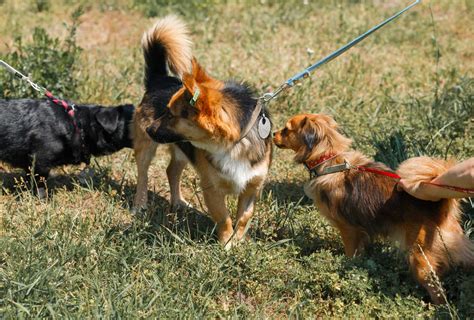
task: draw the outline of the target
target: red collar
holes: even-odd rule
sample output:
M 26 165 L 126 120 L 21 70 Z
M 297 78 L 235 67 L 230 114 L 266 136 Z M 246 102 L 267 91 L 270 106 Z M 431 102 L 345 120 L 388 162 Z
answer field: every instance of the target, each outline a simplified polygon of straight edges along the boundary
M 317 159 L 315 160 L 309 161 L 305 161 L 304 163 L 308 170 L 311 171 L 324 162 L 336 157 L 337 155 L 338 154 L 331 153 L 329 154 L 327 154 L 323 155 Z

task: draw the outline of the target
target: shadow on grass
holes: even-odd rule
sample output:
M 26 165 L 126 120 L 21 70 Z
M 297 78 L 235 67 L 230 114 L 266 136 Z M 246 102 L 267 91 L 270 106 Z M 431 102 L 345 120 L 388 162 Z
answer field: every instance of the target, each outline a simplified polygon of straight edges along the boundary
M 305 181 L 272 181 L 267 183 L 264 187 L 263 192 L 263 198 L 265 198 L 265 195 L 272 194 L 273 198 L 281 202 L 298 202 L 302 205 L 307 205 L 312 204 L 312 200 L 305 196 L 303 188 Z
M 167 236 L 170 240 L 189 239 L 193 241 L 200 241 L 212 238 L 216 238 L 214 231 L 215 225 L 209 217 L 202 212 L 196 209 L 191 207 L 180 209 L 175 212 L 171 211 L 169 200 L 161 195 L 161 190 L 148 190 L 148 200 L 146 209 L 137 211 L 133 210 L 133 201 L 136 190 L 136 185 L 114 180 L 106 170 L 98 170 L 87 184 L 87 187 L 96 190 L 106 193 L 111 197 L 125 209 L 130 210 L 134 216 L 133 222 L 139 229 L 130 226 L 126 226 L 127 232 L 140 229 L 146 233 L 155 234 L 158 232 Z
M 188 208 L 174 212 L 170 212 L 170 207 L 168 199 L 162 196 L 159 191 L 153 190 L 148 190 L 148 202 L 147 209 L 141 212 L 133 213 L 135 217 L 133 224 L 141 225 L 148 232 L 155 233 L 160 230 L 160 232 L 164 231 L 172 237 L 179 235 L 197 241 L 210 237 L 215 238 L 213 231 L 215 226 L 211 219 L 200 211 L 193 208 Z M 84 178 L 81 174 L 61 175 L 52 176 L 47 180 L 48 192 L 48 197 L 54 197 L 55 190 L 64 189 L 71 191 L 79 187 L 88 190 L 100 191 L 104 193 L 123 208 L 132 211 L 134 194 L 137 186 L 128 184 L 124 180 L 120 181 L 112 179 L 110 173 L 107 169 L 99 168 L 94 168 L 94 173 Z M 0 171 L 1 188 L 8 193 L 14 195 L 19 195 L 23 192 L 32 192 L 33 188 L 29 185 L 30 178 L 26 173 L 19 170 L 8 172 Z M 123 226 L 111 226 L 111 233 L 135 229 L 131 225 Z M 21 201 L 21 197 L 15 197 L 17 201 Z

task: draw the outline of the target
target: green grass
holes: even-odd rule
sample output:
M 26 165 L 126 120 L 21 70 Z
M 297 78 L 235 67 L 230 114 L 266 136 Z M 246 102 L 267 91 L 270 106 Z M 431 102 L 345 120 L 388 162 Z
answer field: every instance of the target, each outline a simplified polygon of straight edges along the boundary
M 79 167 L 60 168 L 48 183 L 53 195 L 46 201 L 38 201 L 26 188 L 28 178 L 22 172 L 6 168 L 0 171 L 0 318 L 155 318 L 318 318 L 474 318 L 474 272 L 456 269 L 443 279 L 450 304 L 449 308 L 429 305 L 425 291 L 412 280 L 404 255 L 386 243 L 375 243 L 362 258 L 345 259 L 340 238 L 303 194 L 302 186 L 308 175 L 302 167 L 290 162 L 291 152 L 276 150 L 270 175 L 249 231 L 251 240 L 227 253 L 216 241 L 212 222 L 206 216 L 196 174 L 189 167 L 183 180 L 186 197 L 198 211 L 169 216 L 169 194 L 165 172 L 168 156 L 162 147 L 150 170 L 150 206 L 147 218 L 136 218 L 129 212 L 136 182 L 136 169 L 130 149 L 93 161 L 95 175 L 85 183 L 78 180 Z M 140 102 L 142 92 L 143 63 L 139 44 L 142 32 L 154 22 L 154 17 L 176 12 L 186 18 L 193 33 L 195 55 L 214 77 L 243 79 L 263 93 L 406 5 L 404 1 L 385 3 L 378 1 L 300 1 L 173 1 L 105 0 L 98 3 L 64 0 L 20 1 L 0 0 L 0 55 L 61 96 L 81 102 L 106 103 Z M 474 83 L 472 6 L 469 1 L 439 0 L 422 4 L 313 75 L 311 79 L 283 95 L 270 105 L 276 126 L 281 126 L 289 116 L 301 112 L 325 112 L 334 115 L 356 148 L 393 167 L 408 157 L 422 155 L 463 159 L 473 156 Z M 36 96 L 0 71 L 1 96 Z M 465 205 L 464 228 L 474 240 L 474 211 Z M 235 210 L 235 199 L 229 199 L 229 206 Z

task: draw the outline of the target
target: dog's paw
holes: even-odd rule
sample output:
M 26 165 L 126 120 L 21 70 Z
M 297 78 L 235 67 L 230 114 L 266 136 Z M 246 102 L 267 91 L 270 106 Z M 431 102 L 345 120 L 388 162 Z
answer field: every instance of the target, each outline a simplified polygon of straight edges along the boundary
M 179 201 L 174 201 L 171 203 L 170 212 L 174 212 L 185 211 L 189 209 L 192 209 L 193 207 L 191 204 L 186 201 L 182 199 L 177 200 Z
M 146 206 L 142 206 L 136 207 L 135 206 L 130 209 L 131 214 L 137 217 L 145 217 L 147 213 L 147 208 Z
M 93 168 L 87 167 L 80 172 L 77 177 L 78 180 L 81 185 L 85 185 L 93 178 L 95 174 L 95 170 Z
M 40 200 L 44 200 L 47 199 L 48 195 L 46 189 L 43 187 L 39 187 L 37 190 L 37 196 Z
M 238 245 L 238 243 L 231 239 L 232 240 L 227 241 L 224 245 L 224 249 L 225 251 L 229 251 L 233 248 Z

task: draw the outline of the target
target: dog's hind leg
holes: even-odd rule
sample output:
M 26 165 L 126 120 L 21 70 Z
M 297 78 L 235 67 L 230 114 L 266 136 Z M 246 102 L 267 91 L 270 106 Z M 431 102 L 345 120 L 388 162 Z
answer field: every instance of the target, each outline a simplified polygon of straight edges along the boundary
M 429 294 L 431 299 L 434 304 L 442 304 L 446 302 L 443 293 L 443 289 L 439 280 L 440 273 L 437 268 L 436 263 L 432 257 L 429 252 L 425 252 L 421 247 L 417 249 L 416 244 L 409 256 L 410 269 L 412 273 L 418 282 L 426 289 Z
M 170 187 L 171 199 L 170 198 L 171 206 L 171 211 L 175 211 L 183 207 L 189 207 L 188 203 L 183 199 L 181 191 L 180 181 L 182 173 L 188 161 L 186 157 L 176 146 L 173 145 L 170 147 L 171 159 L 166 171 Z
M 156 152 L 157 147 L 157 143 L 153 142 L 146 134 L 138 129 L 134 138 L 134 151 L 137 168 L 138 177 L 137 180 L 137 188 L 134 200 L 134 209 L 139 210 L 145 208 L 147 204 L 148 198 L 148 170 L 152 160 Z
M 412 244 L 409 253 L 409 259 L 410 269 L 416 280 L 426 289 L 429 294 L 431 299 L 434 304 L 441 304 L 446 303 L 445 299 L 444 290 L 439 278 L 446 269 L 448 262 L 442 260 L 441 256 L 432 250 L 436 250 L 436 243 L 437 233 L 436 226 L 423 226 L 408 231 L 406 237 L 406 242 Z

